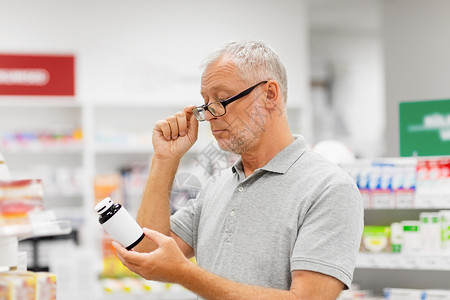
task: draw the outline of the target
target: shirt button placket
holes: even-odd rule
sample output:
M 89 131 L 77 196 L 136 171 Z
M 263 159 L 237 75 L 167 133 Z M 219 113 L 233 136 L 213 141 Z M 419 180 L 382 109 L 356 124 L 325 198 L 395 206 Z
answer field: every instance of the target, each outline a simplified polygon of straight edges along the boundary
M 238 206 L 231 207 L 231 211 L 230 209 L 228 216 L 229 214 L 228 220 L 226 226 L 226 233 L 225 242 L 229 243 L 230 241 L 232 244 L 232 239 L 233 237 L 236 224 L 236 217 L 235 219 L 236 212 L 235 212 L 237 207 L 239 207 L 240 206 Z M 240 186 L 237 189 L 238 192 L 242 192 L 244 191 L 244 187 Z

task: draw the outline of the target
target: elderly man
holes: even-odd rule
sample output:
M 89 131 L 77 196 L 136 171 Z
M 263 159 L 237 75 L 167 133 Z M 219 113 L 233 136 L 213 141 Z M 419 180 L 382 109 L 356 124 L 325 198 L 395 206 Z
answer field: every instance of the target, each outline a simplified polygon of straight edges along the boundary
M 359 193 L 352 179 L 339 168 L 309 150 L 303 137 L 293 135 L 289 129 L 286 110 L 287 86 L 286 72 L 277 54 L 265 44 L 251 41 L 229 43 L 212 54 L 207 61 L 201 80 L 201 94 L 205 103 L 200 106 L 188 106 L 183 111 L 156 123 L 153 132 L 154 153 L 150 172 L 137 218 L 147 237 L 134 251 L 127 251 L 117 243 L 113 243 L 121 260 L 128 268 L 146 279 L 178 283 L 205 299 L 336 299 L 342 289 L 347 288 L 351 282 L 363 227 L 363 208 Z M 239 154 L 240 158 L 229 170 L 211 178 L 190 205 L 170 216 L 169 192 L 181 158 L 196 141 L 199 121 L 209 121 L 211 130 L 221 149 Z M 197 261 L 196 265 L 187 259 L 195 255 Z

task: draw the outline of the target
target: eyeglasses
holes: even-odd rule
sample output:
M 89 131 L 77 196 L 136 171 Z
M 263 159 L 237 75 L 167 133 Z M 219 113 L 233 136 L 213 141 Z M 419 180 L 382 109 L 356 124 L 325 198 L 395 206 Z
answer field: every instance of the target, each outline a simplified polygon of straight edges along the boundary
M 226 111 L 225 107 L 229 104 L 247 95 L 252 92 L 255 88 L 261 84 L 267 83 L 269 81 L 262 81 L 258 83 L 245 90 L 240 93 L 225 100 L 213 102 L 208 104 L 195 107 L 192 111 L 194 115 L 198 121 L 206 121 L 205 116 L 206 110 L 210 112 L 213 117 L 219 117 L 225 115 Z

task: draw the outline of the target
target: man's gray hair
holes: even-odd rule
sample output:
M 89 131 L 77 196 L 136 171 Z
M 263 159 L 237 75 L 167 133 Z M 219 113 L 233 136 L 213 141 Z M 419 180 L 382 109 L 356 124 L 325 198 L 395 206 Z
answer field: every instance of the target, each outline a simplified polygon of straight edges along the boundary
M 254 84 L 260 81 L 273 79 L 277 81 L 280 87 L 280 91 L 283 97 L 285 103 L 287 100 L 287 76 L 285 68 L 276 52 L 265 43 L 257 41 L 239 41 L 237 42 L 230 42 L 217 49 L 207 57 L 202 66 L 206 67 L 222 58 L 226 58 L 233 62 L 237 68 L 241 71 L 241 75 L 243 79 L 249 82 L 249 84 Z

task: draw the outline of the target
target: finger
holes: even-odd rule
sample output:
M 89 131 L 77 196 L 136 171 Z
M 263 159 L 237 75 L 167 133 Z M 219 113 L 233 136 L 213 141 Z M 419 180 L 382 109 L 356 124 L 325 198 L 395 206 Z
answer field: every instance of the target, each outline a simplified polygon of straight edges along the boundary
M 180 136 L 185 136 L 187 131 L 187 120 L 186 115 L 182 112 L 177 112 L 175 115 L 178 126 Z
M 145 236 L 155 242 L 158 246 L 159 248 L 167 239 L 171 239 L 169 237 L 157 231 L 149 229 L 144 227 L 143 229 Z
M 189 105 L 185 107 L 184 110 L 185 113 L 193 113 L 192 110 L 196 107 L 198 106 L 195 105 Z
M 117 254 L 118 257 L 122 264 L 131 271 L 134 272 L 139 272 L 140 266 L 130 262 L 126 261 L 121 255 Z
M 184 112 L 185 112 L 188 123 L 188 126 L 192 127 L 195 131 L 196 132 L 198 128 L 198 121 L 195 117 L 192 111 L 192 109 L 196 107 L 195 105 L 190 105 L 185 107 Z
M 113 248 L 114 248 L 119 259 L 122 263 L 124 266 L 128 267 L 128 263 L 125 259 L 122 254 L 123 254 L 122 250 L 123 246 L 121 246 L 118 242 L 114 241 L 112 243 Z
M 190 113 L 192 114 L 188 115 L 189 125 L 191 127 L 196 131 L 193 132 L 197 132 L 198 128 L 199 121 L 196 119 L 192 112 Z
M 192 110 L 197 106 L 193 105 L 189 105 L 185 107 L 183 111 L 185 114 L 188 120 L 191 120 L 189 119 L 193 116 L 193 112 Z
M 165 120 L 161 120 L 157 122 L 154 129 L 155 130 L 161 132 L 164 137 L 166 140 L 170 140 L 171 132 L 170 127 L 167 121 Z
M 139 265 L 143 262 L 144 258 L 142 257 L 146 254 L 136 252 L 134 251 L 129 251 L 116 241 L 113 241 L 112 244 L 119 258 L 125 266 L 132 265 Z
M 177 139 L 178 137 L 179 131 L 178 126 L 177 119 L 175 116 L 171 116 L 165 119 L 168 123 L 171 131 L 171 136 L 173 140 Z

